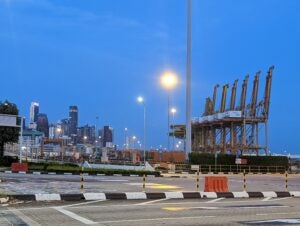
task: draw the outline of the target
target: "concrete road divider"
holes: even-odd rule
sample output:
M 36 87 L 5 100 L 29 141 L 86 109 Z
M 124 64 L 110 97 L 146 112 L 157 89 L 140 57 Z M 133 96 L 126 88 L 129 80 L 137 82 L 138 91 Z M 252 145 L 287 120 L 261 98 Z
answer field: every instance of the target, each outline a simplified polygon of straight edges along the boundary
M 0 201 L 3 202 L 7 202 L 10 200 L 35 201 L 79 201 L 108 200 L 127 200 L 164 199 L 205 199 L 228 198 L 271 198 L 294 197 L 300 197 L 300 191 L 294 191 L 288 192 L 282 191 L 278 192 L 274 192 L 269 192 L 156 192 L 135 192 L 113 193 L 95 193 L 73 194 L 27 194 L 9 195 L 6 197 L 2 197 Z

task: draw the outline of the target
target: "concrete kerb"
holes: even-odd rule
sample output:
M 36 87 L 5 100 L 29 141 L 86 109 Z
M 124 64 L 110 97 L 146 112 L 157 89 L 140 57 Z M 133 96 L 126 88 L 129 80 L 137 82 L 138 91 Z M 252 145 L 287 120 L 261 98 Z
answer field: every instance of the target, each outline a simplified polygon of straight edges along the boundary
M 274 198 L 291 197 L 300 198 L 300 191 L 294 191 L 286 192 L 280 191 L 276 192 L 272 191 L 270 192 L 155 192 L 132 192 L 110 193 L 94 193 L 72 194 L 25 194 L 9 195 L 0 199 L 0 203 L 10 202 L 10 200 L 31 201 L 85 201 L 108 200 L 130 200 L 163 199 L 205 199 L 228 198 Z
M 60 173 L 54 172 L 40 172 L 32 171 L 28 172 L 20 171 L 0 171 L 1 172 L 7 174 L 17 173 L 20 174 L 24 174 L 43 175 L 67 175 L 65 176 L 72 175 L 80 175 L 80 173 L 76 172 L 75 173 L 65 172 L 58 172 Z M 143 175 L 133 174 L 110 174 L 112 175 L 104 174 L 94 174 L 84 173 L 84 176 L 118 176 L 122 176 L 139 177 Z M 146 177 L 157 177 L 157 175 L 152 175 L 148 174 L 150 175 L 146 175 Z

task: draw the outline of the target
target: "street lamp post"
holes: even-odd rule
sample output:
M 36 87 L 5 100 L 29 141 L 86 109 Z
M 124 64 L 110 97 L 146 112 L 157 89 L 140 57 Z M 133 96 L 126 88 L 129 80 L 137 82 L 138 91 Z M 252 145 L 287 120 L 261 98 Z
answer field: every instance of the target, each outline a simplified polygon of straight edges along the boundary
M 22 163 L 22 152 L 23 138 L 23 117 L 21 117 L 20 133 L 20 141 L 18 142 L 20 142 L 19 146 L 20 144 L 19 151 L 20 151 L 19 156 L 19 163 Z M 27 150 L 26 151 L 27 153 Z
M 143 141 L 144 145 L 143 143 L 144 149 L 143 147 L 144 151 L 143 149 L 144 161 L 144 166 L 146 166 L 146 108 L 145 101 L 143 97 L 140 96 L 137 98 L 138 102 L 143 104 L 144 114 L 144 143 Z
M 177 112 L 176 108 L 172 107 L 174 108 L 170 108 L 172 109 L 170 110 L 172 114 L 172 118 L 173 130 L 173 137 L 172 135 L 173 139 L 173 144 L 172 145 L 173 149 L 175 149 L 175 145 L 174 147 L 175 143 L 175 139 L 174 128 L 174 121 L 175 113 Z
M 170 128 L 170 94 L 171 90 L 175 88 L 175 87 L 178 83 L 178 79 L 176 74 L 172 72 L 168 71 L 164 73 L 163 74 L 160 78 L 160 82 L 163 87 L 168 91 L 168 112 L 167 110 L 168 116 L 168 128 L 167 132 L 168 142 L 168 150 L 170 150 L 170 142 L 169 138 Z
M 128 148 L 127 136 L 128 128 L 125 128 L 124 131 L 124 149 L 127 150 Z

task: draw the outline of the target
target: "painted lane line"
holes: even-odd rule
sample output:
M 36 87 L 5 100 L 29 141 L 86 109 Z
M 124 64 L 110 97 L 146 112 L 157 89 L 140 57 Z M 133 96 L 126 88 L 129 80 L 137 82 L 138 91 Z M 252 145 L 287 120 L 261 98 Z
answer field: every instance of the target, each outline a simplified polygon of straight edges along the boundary
M 26 224 L 34 226 L 40 226 L 42 225 L 38 223 L 22 213 L 22 212 L 17 209 L 13 208 L 9 208 L 8 211 L 12 212 L 14 214 L 26 223 Z
M 219 207 L 165 207 L 161 208 L 162 210 L 173 211 L 181 211 L 195 209 L 211 210 L 223 209 L 225 208 Z
M 206 202 L 207 203 L 214 203 L 222 200 L 226 198 L 216 198 L 218 199 L 214 199 Z
M 255 214 L 258 216 L 262 216 L 277 215 L 291 215 L 295 214 L 300 215 L 300 212 L 286 212 L 282 213 L 267 213 Z
M 263 225 L 264 225 L 263 223 L 267 224 L 274 223 L 273 225 L 277 225 L 294 224 L 298 224 L 300 223 L 300 219 L 274 219 L 276 220 L 271 220 L 255 221 L 247 222 L 248 224 Z
M 237 208 L 246 209 L 251 209 L 266 208 L 288 208 L 291 206 L 248 206 L 244 207 L 239 207 Z
M 64 208 L 71 207 L 80 206 L 81 208 L 82 205 L 86 205 L 99 202 L 105 201 L 107 200 L 95 200 L 93 201 L 85 202 L 73 204 L 61 206 L 57 207 L 60 208 Z
M 161 221 L 163 222 L 165 220 L 180 220 L 195 219 L 212 218 L 217 217 L 215 216 L 200 216 L 198 217 L 185 217 L 163 218 L 159 218 L 143 219 L 134 219 L 122 220 L 108 221 L 104 221 L 98 222 L 99 224 L 114 223 L 132 222 L 136 222 L 153 221 Z
M 133 205 L 145 205 L 154 203 L 163 201 L 168 200 L 170 199 L 165 198 L 163 199 L 161 199 L 149 201 L 136 204 Z
M 267 197 L 262 200 L 260 201 L 270 201 L 268 200 L 272 199 L 272 197 Z
M 284 197 L 282 198 L 271 198 L 268 200 L 265 201 L 279 201 L 287 199 L 291 199 L 293 197 Z M 262 201 L 263 201 L 263 200 L 262 199 Z
M 97 224 L 97 222 L 95 222 L 80 216 L 70 211 L 64 209 L 60 207 L 53 207 L 53 209 L 57 210 L 57 211 L 62 213 L 69 217 L 78 221 L 84 224 L 88 225 Z

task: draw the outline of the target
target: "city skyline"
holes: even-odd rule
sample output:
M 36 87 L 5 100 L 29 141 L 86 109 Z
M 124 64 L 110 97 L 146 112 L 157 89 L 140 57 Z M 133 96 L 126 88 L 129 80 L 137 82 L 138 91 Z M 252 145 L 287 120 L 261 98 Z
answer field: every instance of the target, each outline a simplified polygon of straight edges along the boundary
M 129 1 L 115 0 L 113 5 L 110 1 L 91 1 L 88 5 L 81 1 L 59 1 L 12 0 L 0 2 L 0 75 L 5 84 L 0 91 L 1 101 L 8 100 L 17 104 L 21 115 L 29 116 L 28 107 L 32 101 L 39 102 L 43 113 L 47 113 L 49 122 L 68 117 L 68 106 L 77 105 L 80 110 L 79 124 L 111 125 L 114 129 L 117 143 L 122 145 L 124 138 L 124 129 L 128 128 L 129 132 L 143 140 L 143 110 L 136 101 L 137 96 L 143 96 L 147 107 L 147 147 L 160 145 L 167 146 L 167 92 L 159 83 L 159 78 L 164 71 L 169 69 L 175 72 L 179 78 L 178 86 L 171 93 L 170 106 L 177 109 L 174 119 L 175 123 L 185 124 L 185 97 L 186 1 L 178 0 L 175 5 L 173 0 Z M 269 123 L 271 153 L 285 153 L 298 154 L 300 146 L 297 140 L 297 127 L 299 120 L 296 115 L 300 108 L 297 104 L 297 91 L 299 79 L 297 73 L 300 31 L 298 23 L 300 19 L 298 13 L 300 3 L 295 0 L 286 1 L 272 0 L 272 11 L 269 6 L 271 1 L 254 0 L 241 2 L 225 1 L 193 1 L 192 12 L 192 117 L 200 117 L 204 111 L 205 98 L 212 95 L 212 90 L 215 84 L 232 84 L 235 79 L 239 79 L 239 87 L 245 75 L 249 73 L 251 81 L 259 69 L 264 75 L 270 65 L 275 65 L 271 99 Z M 263 95 L 263 79 L 259 91 L 259 98 Z

